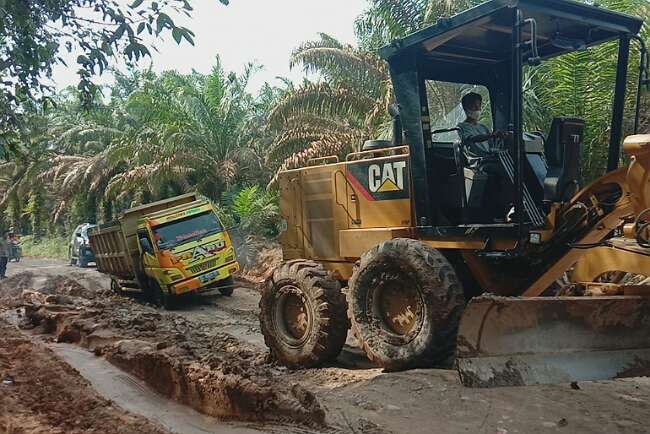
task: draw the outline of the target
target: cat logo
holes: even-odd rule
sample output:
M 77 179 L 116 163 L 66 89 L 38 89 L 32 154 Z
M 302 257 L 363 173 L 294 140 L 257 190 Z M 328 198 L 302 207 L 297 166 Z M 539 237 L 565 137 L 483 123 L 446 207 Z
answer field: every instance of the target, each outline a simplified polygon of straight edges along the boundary
M 381 166 L 377 164 L 371 164 L 368 168 L 368 182 L 369 190 L 373 193 L 382 193 L 402 191 L 404 188 L 404 170 L 406 167 L 406 161 L 395 161 L 393 162 L 386 162 Z
M 407 158 L 378 162 L 374 161 L 356 161 L 349 164 L 345 175 L 347 180 L 354 189 L 354 193 L 361 196 L 368 201 L 377 201 L 401 199 L 406 199 L 410 197 L 409 164 Z

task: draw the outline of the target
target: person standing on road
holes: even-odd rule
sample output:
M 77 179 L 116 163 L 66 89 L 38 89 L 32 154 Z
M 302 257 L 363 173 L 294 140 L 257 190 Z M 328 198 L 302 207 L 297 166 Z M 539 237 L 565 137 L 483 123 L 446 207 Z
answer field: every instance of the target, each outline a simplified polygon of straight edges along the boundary
M 8 235 L 5 231 L 0 239 L 0 279 L 6 278 L 6 271 L 8 260 L 9 254 L 10 254 L 9 250 L 10 248 L 8 239 Z

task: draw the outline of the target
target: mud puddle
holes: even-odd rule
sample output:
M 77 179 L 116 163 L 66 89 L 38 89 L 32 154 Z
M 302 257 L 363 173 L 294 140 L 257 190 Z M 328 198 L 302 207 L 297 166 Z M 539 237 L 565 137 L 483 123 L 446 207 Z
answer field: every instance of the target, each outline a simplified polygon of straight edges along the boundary
M 270 432 L 224 422 L 204 415 L 164 397 L 152 391 L 139 379 L 122 371 L 103 359 L 96 356 L 88 351 L 71 344 L 51 343 L 47 345 L 58 356 L 74 368 L 87 380 L 100 395 L 132 413 L 138 414 L 174 433 L 189 434 L 203 434 L 207 433 L 220 434 L 257 434 Z

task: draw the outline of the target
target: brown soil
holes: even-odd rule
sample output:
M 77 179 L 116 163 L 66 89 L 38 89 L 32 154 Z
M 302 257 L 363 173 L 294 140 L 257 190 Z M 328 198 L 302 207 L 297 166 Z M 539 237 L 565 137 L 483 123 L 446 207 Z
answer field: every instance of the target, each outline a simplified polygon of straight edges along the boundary
M 462 387 L 454 370 L 425 369 L 388 373 L 372 366 L 351 336 L 337 360 L 329 367 L 293 371 L 268 362 L 257 319 L 259 292 L 238 286 L 231 298 L 215 294 L 182 299 L 178 311 L 170 313 L 127 298 L 114 296 L 108 290 L 110 280 L 91 269 L 79 270 L 55 261 L 28 260 L 10 264 L 9 275 L 29 269 L 33 276 L 13 276 L 18 290 L 0 282 L 0 316 L 15 318 L 18 311 L 23 313 L 23 325 L 33 328 L 33 321 L 25 321 L 24 311 L 39 325 L 33 331 L 48 331 L 51 337 L 85 346 L 137 376 L 162 393 L 210 414 L 253 420 L 252 425 L 274 433 L 328 433 L 378 434 L 407 432 L 411 434 L 448 433 L 541 433 L 646 432 L 650 417 L 650 377 L 620 380 L 539 386 L 472 389 Z M 96 293 L 94 298 L 70 296 L 65 284 L 47 294 L 39 292 L 62 274 Z M 2 311 L 10 302 L 21 307 Z M 20 295 L 2 299 L 9 292 Z
M 283 381 L 274 367 L 265 361 L 265 353 L 243 343 L 231 336 L 191 322 L 181 315 L 161 312 L 126 298 L 104 294 L 90 298 L 76 296 L 71 294 L 87 294 L 63 278 L 58 277 L 47 281 L 40 291 L 24 290 L 22 296 L 25 315 L 24 328 L 37 327 L 36 331 L 53 334 L 56 341 L 79 344 L 106 358 L 115 365 L 143 380 L 158 392 L 209 415 L 229 419 L 295 422 L 318 426 L 324 425 L 325 413 L 314 396 L 298 384 Z M 41 290 L 48 292 L 39 296 Z
M 279 265 L 282 260 L 282 251 L 280 246 L 275 243 L 265 242 L 267 243 L 262 244 L 254 258 L 242 271 L 241 276 L 244 279 L 254 283 L 259 283 L 263 282 L 272 274 L 274 269 Z
M 34 273 L 30 271 L 25 271 L 0 281 L 0 301 L 6 306 L 22 294 L 23 290 L 32 288 L 34 279 Z
M 93 433 L 118 434 L 135 433 L 152 434 L 165 432 L 144 419 L 124 412 L 96 394 L 90 385 L 72 368 L 58 359 L 53 353 L 42 345 L 28 339 L 12 327 L 0 321 L 0 380 L 4 380 L 0 384 L 0 433 L 14 434 L 61 433 Z

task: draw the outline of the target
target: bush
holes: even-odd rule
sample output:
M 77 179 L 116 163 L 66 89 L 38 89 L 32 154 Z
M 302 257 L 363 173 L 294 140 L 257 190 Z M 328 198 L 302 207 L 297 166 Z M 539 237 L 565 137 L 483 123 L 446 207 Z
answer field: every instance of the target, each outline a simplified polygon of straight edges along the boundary
M 32 234 L 21 238 L 23 256 L 27 256 L 45 258 L 68 259 L 68 237 L 48 237 L 50 238 L 41 237 L 39 241 L 34 241 Z
M 222 203 L 226 205 L 221 210 L 221 217 L 225 225 L 239 231 L 245 235 L 253 235 L 262 236 L 268 238 L 274 238 L 279 234 L 280 222 L 280 215 L 278 203 L 278 195 L 274 192 L 270 192 L 260 189 L 256 184 L 242 189 L 235 193 L 227 193 L 222 199 Z

